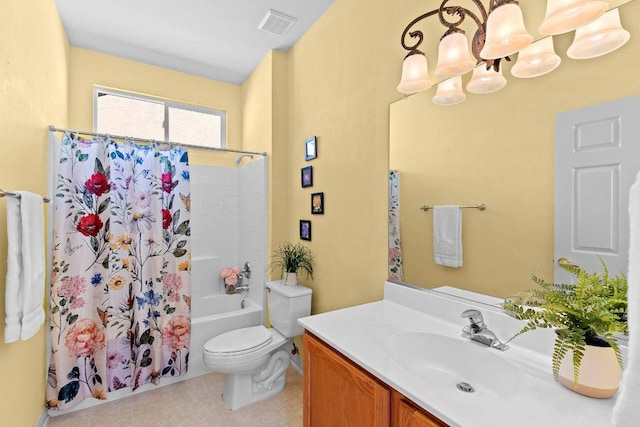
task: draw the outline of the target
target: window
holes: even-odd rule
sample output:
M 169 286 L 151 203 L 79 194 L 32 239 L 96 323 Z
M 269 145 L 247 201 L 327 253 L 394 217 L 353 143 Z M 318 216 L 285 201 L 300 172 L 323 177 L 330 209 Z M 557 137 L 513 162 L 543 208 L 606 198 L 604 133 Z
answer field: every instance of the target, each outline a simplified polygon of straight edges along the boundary
M 206 147 L 226 148 L 226 112 L 167 101 L 161 99 L 142 96 L 100 88 L 95 88 L 94 93 L 94 130 L 99 133 L 175 142 Z

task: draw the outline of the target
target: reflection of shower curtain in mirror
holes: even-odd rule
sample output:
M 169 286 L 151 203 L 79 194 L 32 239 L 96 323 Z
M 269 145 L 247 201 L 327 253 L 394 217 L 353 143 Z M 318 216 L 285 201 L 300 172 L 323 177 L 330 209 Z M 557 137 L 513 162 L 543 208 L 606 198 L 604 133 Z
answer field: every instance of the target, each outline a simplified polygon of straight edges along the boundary
M 148 382 L 158 383 L 161 376 L 177 376 L 186 373 L 189 354 L 190 321 L 190 243 L 188 155 L 183 149 L 174 147 L 163 149 L 154 145 L 140 146 L 128 142 L 120 143 L 100 137 L 89 140 L 67 133 L 62 139 L 59 170 L 56 180 L 53 227 L 54 233 L 50 304 L 52 353 L 47 386 L 47 405 L 52 408 L 64 409 L 75 405 L 87 397 L 106 399 L 106 392 L 126 387 L 136 388 Z
M 399 191 L 399 171 L 389 171 L 389 202 L 388 251 L 388 276 L 390 280 L 402 281 L 402 258 L 400 234 L 400 211 L 399 200 L 400 196 Z

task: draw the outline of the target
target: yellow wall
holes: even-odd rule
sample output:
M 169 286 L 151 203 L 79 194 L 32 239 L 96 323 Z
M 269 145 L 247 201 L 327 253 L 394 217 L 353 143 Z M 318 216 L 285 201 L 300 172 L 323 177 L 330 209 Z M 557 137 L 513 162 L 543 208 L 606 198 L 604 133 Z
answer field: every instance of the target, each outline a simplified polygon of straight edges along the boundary
M 269 233 L 267 246 L 269 253 L 285 238 L 282 218 L 287 215 L 287 193 L 280 187 L 287 179 L 286 130 L 288 105 L 287 90 L 287 54 L 277 51 L 272 51 L 267 55 L 242 86 L 243 126 L 243 150 L 268 153 L 269 189 Z
M 242 145 L 242 122 L 241 91 L 239 86 L 212 80 L 120 58 L 83 49 L 74 47 L 70 48 L 69 73 L 69 128 L 84 131 L 93 130 L 93 87 L 97 86 L 132 92 L 189 104 L 226 111 L 227 115 L 227 144 L 229 148 L 240 149 Z M 219 161 L 220 155 L 202 150 L 190 153 L 190 163 L 206 163 Z
M 387 181 L 388 159 L 388 104 L 398 98 L 395 88 L 403 55 L 399 40 L 400 33 L 413 12 L 386 0 L 361 1 L 337 0 L 329 10 L 294 47 L 289 53 L 289 119 L 288 163 L 289 179 L 282 184 L 288 195 L 288 213 L 285 226 L 289 240 L 297 241 L 299 218 L 312 220 L 312 241 L 307 244 L 317 257 L 313 283 L 313 313 L 321 312 L 380 299 L 387 274 Z M 310 215 L 310 195 L 314 192 L 325 192 L 325 215 Z M 313 135 L 317 136 L 318 158 L 309 162 L 304 161 L 304 140 Z M 313 188 L 300 188 L 300 167 L 313 165 Z
M 573 39 L 573 34 L 554 38 L 556 49 L 563 61 L 559 68 L 544 77 L 520 80 L 512 77 L 505 67 L 508 84 L 502 91 L 486 95 L 467 95 L 467 100 L 459 105 L 444 107 L 432 104 L 434 89 L 397 102 L 391 107 L 391 168 L 400 170 L 402 240 L 403 248 L 405 281 L 430 287 L 446 284 L 504 297 L 532 286 L 528 275 L 534 268 L 541 277 L 553 278 L 554 119 L 557 113 L 639 94 L 640 39 L 633 29 L 640 28 L 640 2 L 635 1 L 620 7 L 623 25 L 633 33 L 630 41 L 619 50 L 603 57 L 580 61 L 572 60 L 563 55 Z M 487 211 L 463 210 L 464 267 L 458 269 L 438 266 L 433 261 L 432 230 L 432 214 L 417 209 L 424 204 L 477 204 L 483 202 L 488 206 Z
M 53 0 L 6 0 L 2 5 L 4 18 L 0 30 L 0 151 L 0 187 L 6 190 L 21 189 L 46 195 L 47 171 L 46 154 L 47 126 L 52 123 L 67 125 L 67 66 L 68 44 Z M 45 375 L 46 332 L 44 325 L 34 338 L 6 345 L 0 337 L 0 377 L 2 382 L 0 390 L 0 425 L 34 427 L 43 410 Z M 0 200 L 0 260 L 7 260 L 5 199 Z M 6 269 L 6 262 L 2 261 L 0 265 L 0 336 L 4 336 L 5 302 L 4 296 Z

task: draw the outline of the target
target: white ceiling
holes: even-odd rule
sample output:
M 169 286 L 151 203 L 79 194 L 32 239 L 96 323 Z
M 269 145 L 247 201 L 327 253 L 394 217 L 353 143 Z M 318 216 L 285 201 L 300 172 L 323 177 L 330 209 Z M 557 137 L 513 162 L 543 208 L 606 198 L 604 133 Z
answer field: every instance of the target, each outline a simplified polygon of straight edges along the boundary
M 73 46 L 234 84 L 242 84 L 270 50 L 288 51 L 296 42 L 335 1 L 333 0 L 64 0 L 55 0 L 70 43 Z M 298 19 L 284 36 L 279 36 L 257 28 L 270 8 Z

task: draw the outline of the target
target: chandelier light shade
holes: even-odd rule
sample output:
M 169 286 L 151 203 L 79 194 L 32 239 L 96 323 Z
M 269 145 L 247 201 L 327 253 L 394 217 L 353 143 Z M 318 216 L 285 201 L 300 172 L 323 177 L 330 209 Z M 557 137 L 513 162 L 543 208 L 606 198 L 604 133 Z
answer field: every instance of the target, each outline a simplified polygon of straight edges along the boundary
M 463 33 L 459 32 L 454 32 L 443 37 L 439 43 L 438 62 L 434 73 L 436 77 L 444 79 L 467 73 L 475 67 L 476 61 L 471 56 L 467 39 Z
M 506 86 L 507 82 L 501 71 L 503 70 L 497 71 L 492 68 L 487 69 L 486 64 L 481 64 L 473 70 L 472 77 L 465 88 L 471 93 L 478 94 L 486 94 L 498 91 Z
M 486 59 L 497 59 L 509 56 L 525 48 L 533 41 L 534 37 L 526 30 L 521 9 L 516 3 L 506 3 L 495 8 L 490 14 L 487 21 L 486 32 L 486 39 L 483 48 L 480 53 L 481 58 Z
M 415 93 L 426 90 L 433 86 L 434 82 L 430 78 L 428 72 L 428 64 L 425 55 L 419 51 L 415 51 L 407 55 L 403 63 L 402 74 L 401 81 L 397 87 L 397 90 L 402 93 L 409 94 Z
M 438 105 L 452 105 L 457 104 L 465 100 L 466 96 L 462 89 L 462 78 L 458 75 L 442 82 L 438 84 L 436 95 L 433 97 L 432 102 Z
M 593 58 L 607 54 L 623 46 L 630 39 L 630 33 L 622 27 L 618 9 L 613 9 L 603 15 L 594 21 L 576 30 L 574 40 L 567 52 L 568 56 L 573 59 L 586 59 Z
M 541 76 L 550 72 L 557 68 L 561 62 L 561 58 L 554 52 L 553 37 L 547 37 L 533 43 L 526 48 L 519 52 L 517 62 L 511 69 L 511 73 L 514 77 L 523 78 L 531 78 Z
M 511 74 L 518 78 L 533 78 L 549 73 L 560 65 L 561 59 L 554 51 L 553 35 L 575 30 L 575 38 L 566 55 L 574 59 L 586 59 L 606 54 L 624 45 L 630 38 L 629 32 L 622 28 L 618 8 L 607 12 L 609 2 L 601 0 L 539 0 L 529 0 L 538 7 L 546 7 L 545 18 L 539 28 L 540 33 L 550 35 L 532 44 L 534 37 L 526 29 L 522 11 L 517 0 L 438 0 L 439 6 L 416 17 L 405 27 L 400 40 L 402 47 L 408 52 L 403 63 L 401 80 L 397 87 L 398 92 L 411 94 L 429 89 L 435 83 L 430 79 L 426 54 L 419 50 L 425 36 L 418 24 L 431 17 L 444 28 L 439 42 L 437 63 L 433 73 L 439 81 L 433 103 L 441 105 L 454 105 L 467 98 L 462 89 L 462 75 L 474 71 L 465 88 L 469 93 L 486 94 L 502 89 L 507 82 L 500 67 L 506 61 L 512 61 L 511 56 L 517 54 L 517 61 L 511 69 Z
M 581 0 L 547 0 L 547 5 L 545 17 L 539 28 L 539 32 L 544 35 L 553 35 L 565 33 L 576 29 L 593 21 L 602 15 L 608 8 L 608 3 L 605 1 Z

